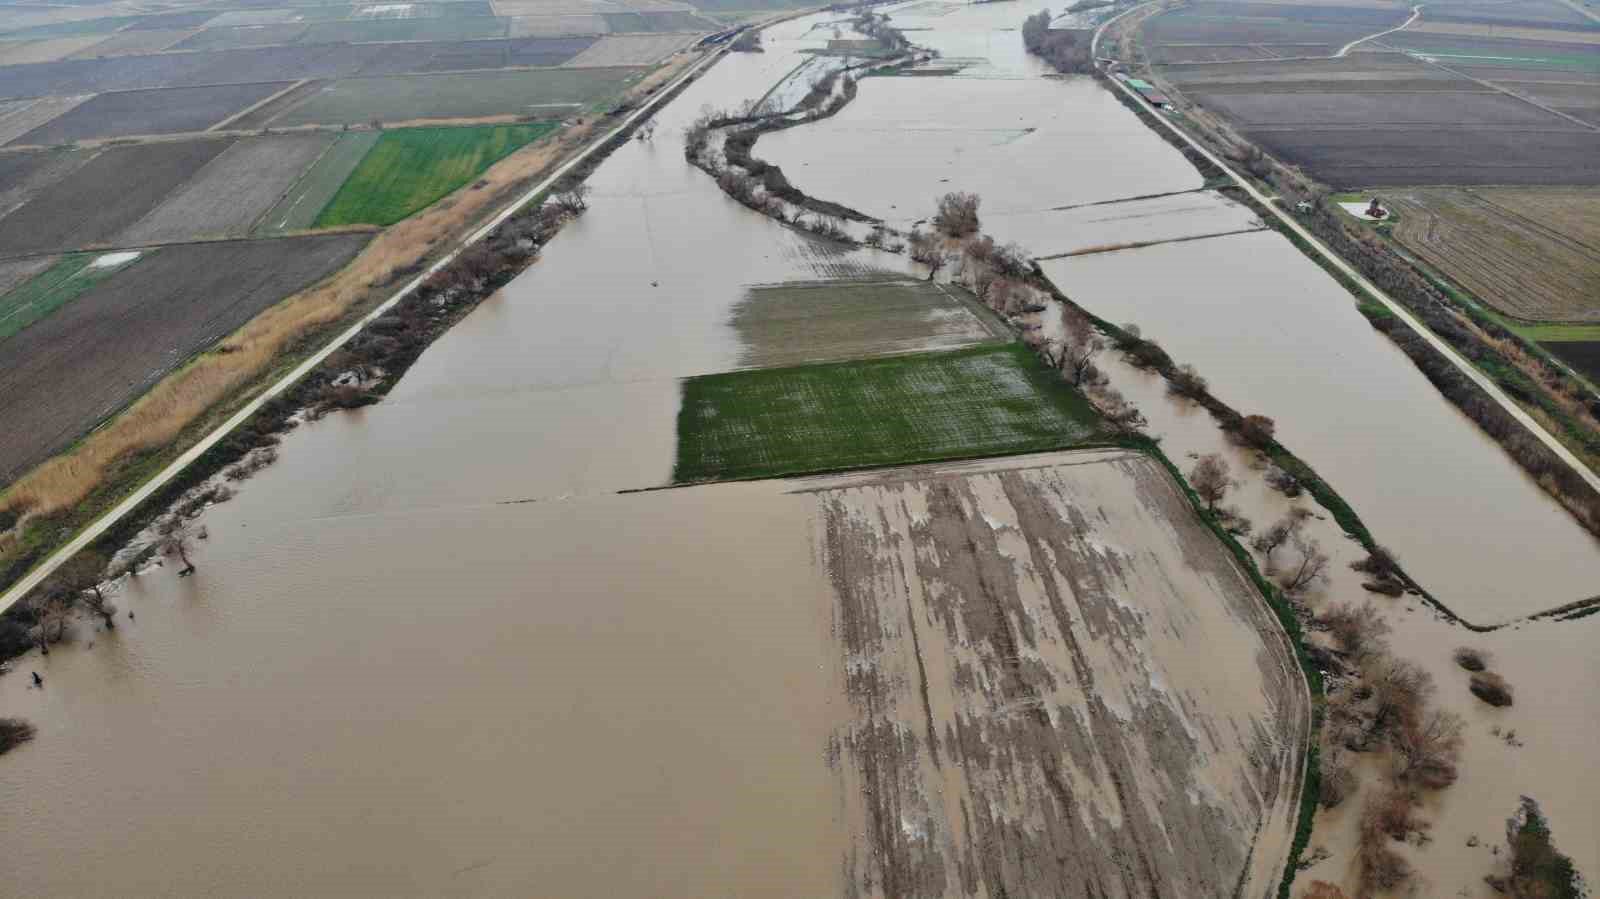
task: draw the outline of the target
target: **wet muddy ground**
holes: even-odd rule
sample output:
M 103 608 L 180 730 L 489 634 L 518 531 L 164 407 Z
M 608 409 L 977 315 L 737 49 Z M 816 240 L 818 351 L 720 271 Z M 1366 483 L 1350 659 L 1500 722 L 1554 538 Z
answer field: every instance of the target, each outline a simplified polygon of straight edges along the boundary
M 1274 618 L 1157 462 L 1139 454 L 1112 450 L 896 470 L 804 482 L 820 503 L 818 540 L 836 594 L 835 633 L 841 642 L 852 721 L 838 739 L 852 818 L 864 816 L 864 832 L 849 848 L 846 895 L 929 896 L 939 895 L 1262 896 L 1276 884 L 1293 826 L 1310 704 L 1301 675 Z

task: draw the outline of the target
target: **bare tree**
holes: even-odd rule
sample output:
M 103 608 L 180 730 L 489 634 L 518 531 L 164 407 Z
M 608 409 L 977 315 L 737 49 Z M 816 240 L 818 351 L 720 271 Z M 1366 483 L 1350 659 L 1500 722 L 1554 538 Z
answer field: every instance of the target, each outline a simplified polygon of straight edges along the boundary
M 1297 559 L 1280 580 L 1280 586 L 1287 592 L 1293 594 L 1303 591 L 1317 581 L 1326 580 L 1330 559 L 1321 549 L 1319 541 L 1297 532 L 1291 538 Z
M 948 261 L 941 239 L 936 235 L 915 228 L 908 238 L 911 259 L 928 267 L 929 271 L 928 280 L 932 281 L 939 271 L 943 269 Z
M 1275 432 L 1275 421 L 1269 417 L 1262 415 L 1249 415 L 1239 419 L 1233 430 L 1234 437 L 1240 444 L 1257 449 L 1265 450 L 1272 444 Z
M 1208 381 L 1191 365 L 1185 364 L 1177 367 L 1169 377 L 1168 388 L 1171 392 L 1197 400 L 1205 396 L 1208 389 Z
M 980 226 L 978 211 L 981 202 L 979 197 L 975 194 L 963 192 L 950 192 L 937 200 L 938 210 L 933 220 L 935 227 L 942 233 L 951 237 L 964 237 L 977 232 Z
M 1293 507 L 1288 513 L 1259 534 L 1253 542 L 1253 547 L 1264 555 L 1268 572 L 1273 569 L 1273 554 L 1275 550 L 1288 543 L 1294 535 L 1298 533 L 1306 520 L 1311 516 L 1311 512 L 1299 507 Z
M 178 572 L 180 577 L 188 576 L 197 569 L 188 555 L 199 536 L 198 530 L 188 521 L 178 516 L 170 516 L 159 527 L 160 538 L 157 549 L 164 555 L 177 557 L 184 565 Z
M 588 198 L 591 192 L 590 186 L 585 182 L 574 179 L 565 179 L 556 185 L 555 192 L 552 198 L 557 206 L 564 212 L 575 215 L 580 214 L 588 208 Z
M 1341 650 L 1347 654 L 1357 655 L 1380 650 L 1384 639 L 1392 630 L 1377 608 L 1368 603 L 1357 605 L 1345 603 L 1333 603 L 1318 616 L 1317 622 L 1328 630 Z
M 1095 406 L 1102 417 L 1120 430 L 1129 431 L 1137 431 L 1146 425 L 1146 420 L 1138 408 L 1128 401 L 1120 391 L 1108 386 L 1103 386 L 1094 393 Z
M 1462 743 L 1463 719 L 1454 712 L 1433 708 L 1403 721 L 1393 735 L 1392 742 L 1396 751 L 1394 763 L 1396 779 L 1435 789 L 1447 786 L 1457 779 L 1456 765 Z
M 115 628 L 114 617 L 118 609 L 109 600 L 106 593 L 110 586 L 101 584 L 109 562 L 102 554 L 91 551 L 84 551 L 75 556 L 57 570 L 55 578 L 59 579 L 60 587 L 81 598 L 87 608 L 101 618 L 108 629 Z
M 37 644 L 42 654 L 49 654 L 49 644 L 58 642 L 64 637 L 66 625 L 75 596 L 71 591 L 64 589 L 59 582 L 48 582 L 34 595 L 33 604 L 37 629 Z
M 1189 473 L 1190 484 L 1196 493 L 1205 503 L 1208 512 L 1215 512 L 1216 506 L 1236 483 L 1231 477 L 1230 469 L 1226 461 L 1218 454 L 1208 454 L 1199 458 Z
M 1081 386 L 1100 380 L 1093 361 L 1105 349 L 1105 343 L 1086 315 L 1069 308 L 1063 314 L 1065 337 L 1059 362 L 1060 368 L 1072 385 Z
M 1415 664 L 1386 653 L 1369 656 L 1361 666 L 1362 679 L 1372 692 L 1373 714 L 1371 731 L 1375 733 L 1388 732 L 1418 716 L 1435 690 L 1432 675 Z

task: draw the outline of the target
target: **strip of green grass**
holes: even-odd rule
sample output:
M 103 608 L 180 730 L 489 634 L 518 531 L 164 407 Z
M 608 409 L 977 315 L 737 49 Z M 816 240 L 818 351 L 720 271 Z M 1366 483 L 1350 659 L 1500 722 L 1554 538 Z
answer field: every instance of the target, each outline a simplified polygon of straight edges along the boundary
M 678 482 L 751 478 L 1046 450 L 1105 440 L 1100 421 L 1086 401 L 1023 345 L 1011 344 L 856 361 L 726 373 L 691 378 L 683 381 L 674 480 Z
M 527 125 L 405 129 L 385 132 L 316 219 L 315 227 L 361 224 L 386 226 L 402 220 L 471 181 L 498 160 L 555 129 L 553 123 L 536 123 Z
M 0 297 L 0 342 L 7 339 L 76 299 L 95 285 L 132 263 L 92 269 L 89 264 L 101 255 L 94 252 L 67 255 L 54 265 Z

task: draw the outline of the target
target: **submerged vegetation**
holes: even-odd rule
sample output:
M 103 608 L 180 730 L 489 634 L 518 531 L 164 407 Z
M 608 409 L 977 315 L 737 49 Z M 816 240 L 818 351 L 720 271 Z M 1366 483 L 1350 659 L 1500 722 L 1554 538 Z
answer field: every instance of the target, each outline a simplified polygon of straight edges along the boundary
M 1039 56 L 1061 73 L 1087 73 L 1093 71 L 1094 67 L 1090 54 L 1089 42 L 1083 33 L 1070 30 L 1054 30 L 1050 28 L 1051 14 L 1047 9 L 1025 19 L 1022 28 L 1022 35 L 1027 52 Z

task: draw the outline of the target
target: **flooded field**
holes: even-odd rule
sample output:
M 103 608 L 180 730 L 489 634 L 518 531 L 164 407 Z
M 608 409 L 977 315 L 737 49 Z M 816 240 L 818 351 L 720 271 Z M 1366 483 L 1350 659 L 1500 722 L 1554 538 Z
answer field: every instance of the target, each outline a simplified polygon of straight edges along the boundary
M 1352 504 L 1380 541 L 1396 549 L 1411 575 L 1458 613 L 1480 623 L 1497 623 L 1600 593 L 1600 545 L 1518 469 L 1498 446 L 1442 398 L 1414 366 L 1359 315 L 1346 291 L 1275 233 L 1261 232 L 1049 261 L 1044 271 L 1063 291 L 1108 320 L 1137 323 L 1180 361 L 1196 365 L 1218 395 L 1242 411 L 1274 417 L 1281 441 L 1301 454 Z
M 987 344 L 1001 333 L 961 298 L 885 278 L 915 275 L 901 256 L 823 243 L 738 206 L 683 158 L 683 130 L 701 111 L 758 99 L 832 35 L 826 13 L 769 29 L 763 54 L 730 54 L 660 114 L 654 141 L 628 143 L 591 176 L 590 209 L 544 248 L 542 259 L 429 349 L 381 404 L 305 424 L 283 442 L 280 460 L 200 519 L 209 531 L 190 579 L 157 568 L 121 585 L 116 631 L 78 624 L 76 639 L 0 678 L 0 709 L 35 723 L 39 738 L 0 761 L 0 836 L 15 894 L 380 893 L 392 895 L 1270 895 L 1292 838 L 1309 704 L 1285 642 L 1254 590 L 1154 460 L 1119 450 L 887 469 L 842 476 L 652 490 L 673 478 L 682 379 L 800 361 L 772 302 L 821 285 L 902 284 L 871 311 L 835 290 L 804 360 Z M 1056 251 L 1253 227 L 1241 209 L 1202 192 L 1191 168 L 1092 83 L 1038 79 L 1009 23 L 1019 10 L 918 3 L 916 41 L 979 61 L 958 78 L 872 78 L 837 118 L 762 138 L 758 156 L 794 137 L 785 167 L 797 186 L 900 222 L 923 217 L 946 189 L 978 190 L 997 236 Z M 1283 438 L 1319 466 L 1442 599 L 1461 604 L 1403 539 L 1462 524 L 1402 492 L 1368 510 L 1358 461 L 1341 473 L 1310 415 L 1326 382 L 1308 376 L 1303 423 L 1163 332 L 1185 320 L 1098 306 L 1131 301 L 1138 272 L 1069 292 L 1103 316 L 1133 319 L 1207 374 L 1222 397 L 1278 417 Z M 1494 834 L 1507 790 L 1536 791 L 1582 865 L 1592 865 L 1592 767 L 1574 772 L 1596 734 L 1576 720 L 1540 728 L 1535 771 L 1470 756 L 1448 829 Z M 1167 397 L 1159 380 L 1108 360 L 1116 385 L 1143 408 L 1178 466 L 1222 441 L 1209 417 Z M 1593 720 L 1588 694 L 1567 688 L 1597 674 L 1575 628 L 1550 643 L 1550 695 L 1514 713 Z M 1500 633 L 1509 675 L 1538 690 L 1533 628 Z M 1311 602 L 1352 589 L 1353 543 L 1316 521 L 1340 575 Z M 1288 502 L 1256 483 L 1231 497 L 1264 523 Z M 1430 461 L 1471 453 L 1415 411 L 1402 421 L 1445 448 Z M 1429 618 L 1414 636 L 1443 655 L 1462 632 Z M 1252 301 L 1228 275 L 1197 269 L 1183 283 L 1214 277 L 1241 309 Z M 1318 826 L 1333 852 L 1317 876 L 1344 861 L 1336 822 Z M 1330 323 L 1316 352 L 1360 352 Z M 842 128 L 863 108 L 888 116 L 883 130 Z M 1322 362 L 1255 359 L 1297 373 Z M 1222 246 L 1244 235 L 1153 248 Z M 1294 301 L 1312 280 L 1289 268 Z M 1410 529 L 1379 517 L 1409 513 Z
M 847 867 L 865 895 L 1235 896 L 1268 894 L 1279 876 L 1294 826 L 1301 747 L 1310 726 L 1308 697 L 1288 645 L 1255 589 L 1206 530 L 1159 462 L 1139 454 L 1114 451 L 1023 457 L 995 462 L 896 470 L 810 482 L 824 513 L 820 541 L 839 602 L 836 627 L 847 655 L 848 688 L 855 719 L 841 740 L 849 795 L 865 802 L 866 844 L 853 846 Z

